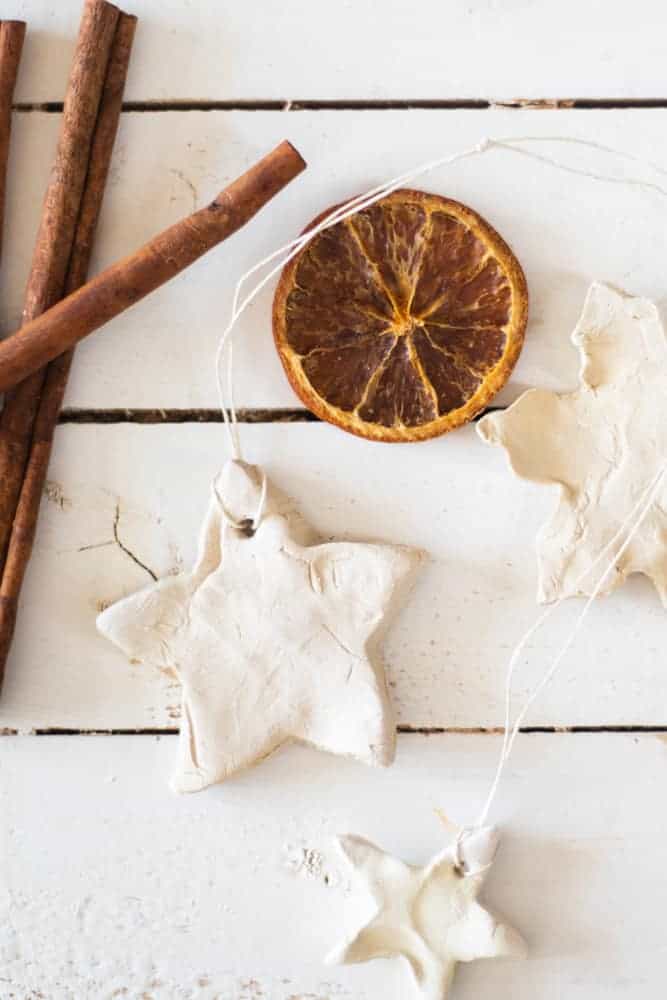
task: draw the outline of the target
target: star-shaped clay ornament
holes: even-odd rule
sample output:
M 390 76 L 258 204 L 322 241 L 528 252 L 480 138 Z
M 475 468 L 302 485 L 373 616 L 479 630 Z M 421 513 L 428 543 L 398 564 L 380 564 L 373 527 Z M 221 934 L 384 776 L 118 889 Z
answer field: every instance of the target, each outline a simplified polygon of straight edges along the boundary
M 256 468 L 236 461 L 226 464 L 218 479 L 203 528 L 196 564 L 192 572 L 167 577 L 106 609 L 97 619 L 98 629 L 133 659 L 176 674 L 182 685 L 182 715 L 178 764 L 173 784 L 177 791 L 197 791 L 263 759 L 282 744 L 295 740 L 374 764 L 391 764 L 395 746 L 395 725 L 382 670 L 370 659 L 380 627 L 408 582 L 421 554 L 405 547 L 340 542 L 304 547 L 291 537 L 289 523 L 269 485 L 261 523 L 251 538 L 229 522 L 243 523 L 257 511 L 261 495 L 261 478 Z
M 603 284 L 592 284 L 572 339 L 581 356 L 580 389 L 563 395 L 531 388 L 505 411 L 486 415 L 477 426 L 482 439 L 505 448 L 512 468 L 519 477 L 538 483 L 558 484 L 560 493 L 557 509 L 538 537 L 539 582 L 537 599 L 545 604 L 566 596 L 589 594 L 625 536 L 601 560 L 598 571 L 585 574 L 637 509 L 651 484 L 659 476 L 667 457 L 667 343 L 656 305 L 648 300 L 626 296 Z M 663 602 L 667 606 L 667 509 L 658 495 L 632 540 L 605 581 L 602 592 L 610 592 L 632 573 L 643 573 L 652 580 Z
M 485 827 L 472 832 L 462 841 L 447 848 L 425 867 L 411 866 L 387 854 L 370 842 L 355 836 L 339 838 L 339 844 L 378 905 L 377 913 L 352 940 L 330 956 L 330 961 L 339 964 L 361 963 L 372 959 L 403 956 L 409 963 L 421 997 L 425 1000 L 444 1000 L 452 983 L 457 963 L 502 956 L 525 957 L 526 945 L 517 932 L 498 921 L 476 900 L 496 852 L 499 837 L 494 829 Z

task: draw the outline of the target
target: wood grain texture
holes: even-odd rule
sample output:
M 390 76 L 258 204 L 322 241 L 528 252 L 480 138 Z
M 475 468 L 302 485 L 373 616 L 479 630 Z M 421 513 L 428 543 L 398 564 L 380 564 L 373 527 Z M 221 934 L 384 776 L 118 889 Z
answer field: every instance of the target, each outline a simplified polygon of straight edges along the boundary
M 91 273 L 109 264 L 200 205 L 284 136 L 292 140 L 309 163 L 309 169 L 280 195 L 279 210 L 266 212 L 194 268 L 81 346 L 65 405 L 89 407 L 213 407 L 218 404 L 212 368 L 215 348 L 228 317 L 235 282 L 244 270 L 294 235 L 323 207 L 355 194 L 437 152 L 467 147 L 487 135 L 555 134 L 592 139 L 667 163 L 667 110 L 595 112 L 461 112 L 137 113 L 123 115 Z M 665 304 L 664 261 L 667 257 L 667 198 L 633 184 L 609 184 L 495 150 L 485 158 L 422 180 L 419 185 L 465 201 L 484 215 L 508 241 L 526 269 L 531 299 L 526 345 L 510 383 L 500 399 L 507 401 L 531 384 L 563 391 L 576 385 L 578 359 L 569 339 L 591 280 L 597 278 Z M 13 249 L 0 280 L 0 320 L 6 330 L 16 325 L 41 196 L 57 128 L 57 116 L 34 114 L 16 116 L 7 239 Z M 271 289 L 266 290 L 242 319 L 236 335 L 237 401 L 240 406 L 287 407 L 298 405 L 275 355 L 270 330 Z M 629 175 L 661 183 L 657 174 L 586 149 L 546 145 L 539 150 L 594 174 Z
M 447 3 L 424 0 L 414 8 L 399 0 L 385 0 L 380 10 L 375 0 L 348 0 L 333 5 L 322 0 L 287 0 L 253 4 L 253 17 L 239 0 L 135 0 L 132 8 L 141 21 L 136 60 L 129 83 L 128 98 L 135 100 L 224 99 L 228 100 L 295 99 L 432 99 L 544 97 L 667 97 L 667 76 L 662 47 L 664 11 L 659 0 L 636 0 L 629 18 L 627 4 L 614 0 L 603 5 L 564 0 L 556 6 L 546 0 L 528 3 L 523 0 L 451 0 Z M 31 17 L 31 41 L 19 99 L 33 101 L 59 100 L 80 10 L 80 0 L 15 0 L 14 9 Z
M 534 535 L 556 501 L 553 491 L 518 481 L 508 470 L 501 452 L 484 446 L 472 427 L 424 444 L 401 447 L 364 442 L 323 424 L 268 424 L 241 428 L 246 457 L 261 464 L 324 539 L 335 537 L 402 543 L 423 548 L 429 556 L 410 598 L 393 625 L 383 649 L 400 724 L 415 726 L 471 728 L 502 725 L 502 687 L 510 649 L 537 615 Z M 180 695 L 178 685 L 139 665 L 132 665 L 94 630 L 97 610 L 159 577 L 191 565 L 212 479 L 228 452 L 224 430 L 220 424 L 122 425 L 64 425 L 57 432 L 46 500 L 23 593 L 23 611 L 8 666 L 0 713 L 0 727 L 19 729 L 58 727 L 90 729 L 178 726 Z M 663 655 L 665 613 L 650 584 L 637 578 L 596 606 L 553 686 L 526 720 L 529 725 L 660 725 L 666 723 L 667 681 Z M 538 637 L 517 680 L 517 698 L 540 676 L 581 606 L 577 600 L 564 606 Z
M 423 863 L 448 839 L 436 809 L 456 822 L 470 822 L 484 795 L 501 745 L 499 736 L 426 736 L 400 736 L 397 764 L 385 773 L 295 747 L 238 779 L 195 796 L 176 797 L 165 787 L 177 740 L 173 737 L 0 738 L 0 799 L 3 815 L 0 914 L 1 991 L 8 997 L 48 996 L 50 1000 L 108 1000 L 121 996 L 169 1000 L 403 1000 L 411 994 L 407 969 L 395 961 L 339 969 L 323 966 L 323 954 L 371 915 L 373 906 L 331 844 L 334 834 L 353 830 L 412 862 Z M 667 746 L 657 736 L 522 735 L 504 784 L 496 819 L 503 827 L 500 851 L 482 897 L 525 934 L 531 951 L 526 961 L 486 961 L 458 967 L 455 1000 L 538 998 L 542 1000 L 656 1000 L 664 981 L 664 885 L 659 875 L 667 862 L 664 780 Z

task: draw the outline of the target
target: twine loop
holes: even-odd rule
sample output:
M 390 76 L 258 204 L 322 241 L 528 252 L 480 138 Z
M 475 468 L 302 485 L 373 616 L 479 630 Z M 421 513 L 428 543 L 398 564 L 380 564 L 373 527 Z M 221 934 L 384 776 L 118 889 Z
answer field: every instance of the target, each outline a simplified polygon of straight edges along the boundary
M 628 176 L 603 175 L 584 168 L 573 166 L 541 153 L 530 147 L 537 143 L 553 143 L 587 148 L 647 166 L 663 176 L 667 176 L 667 171 L 659 165 L 632 153 L 609 146 L 602 143 L 573 136 L 551 135 L 524 135 L 504 137 L 483 137 L 475 144 L 465 149 L 424 162 L 346 202 L 331 212 L 315 226 L 272 252 L 242 274 L 235 287 L 230 318 L 220 338 L 215 359 L 215 373 L 221 412 L 229 437 L 231 451 L 234 458 L 241 459 L 241 451 L 237 414 L 233 394 L 232 335 L 241 316 L 270 281 L 311 241 L 321 232 L 362 211 L 425 174 L 487 153 L 493 150 L 508 152 L 562 169 L 570 173 L 613 184 L 627 184 L 667 197 L 667 187 L 654 182 Z M 277 260 L 277 261 L 242 299 L 241 293 L 246 280 Z
M 258 529 L 265 511 L 267 495 L 267 479 L 265 471 L 261 469 L 262 481 L 258 505 L 255 514 L 251 517 L 246 517 L 239 519 L 234 518 L 228 510 L 220 494 L 215 479 L 212 484 L 212 489 L 222 516 L 227 525 L 247 538 L 253 537 Z
M 245 272 L 236 283 L 230 319 L 220 338 L 215 359 L 215 371 L 222 415 L 229 435 L 231 449 L 234 459 L 241 459 L 237 412 L 233 396 L 233 370 L 232 337 L 240 317 L 269 282 L 319 233 L 366 209 L 412 181 L 439 168 L 453 165 L 494 150 L 508 152 L 587 178 L 612 184 L 629 184 L 667 199 L 667 185 L 630 176 L 605 175 L 560 161 L 535 149 L 535 143 L 555 143 L 586 148 L 647 166 L 665 178 L 667 171 L 663 167 L 635 154 L 592 140 L 560 135 L 525 135 L 504 137 L 485 137 L 469 148 L 425 162 L 375 187 L 338 207 L 305 233 L 280 247 Z M 618 545 L 565 641 L 541 680 L 532 691 L 510 728 L 512 681 L 519 656 L 530 638 L 569 595 L 564 595 L 536 620 L 516 645 L 510 659 L 506 678 L 504 738 L 499 761 L 489 793 L 477 823 L 472 827 L 464 827 L 457 838 L 455 853 L 457 866 L 465 877 L 480 873 L 486 869 L 467 872 L 461 846 L 468 835 L 484 826 L 498 789 L 499 783 L 522 722 L 535 700 L 554 676 L 609 575 L 637 533 L 662 487 L 667 469 L 667 464 L 659 470 L 617 532 L 575 584 L 573 594 L 608 551 Z M 260 523 L 266 499 L 266 479 L 264 475 L 258 510 L 254 516 L 238 520 L 229 515 L 214 483 L 213 488 L 223 517 L 227 524 L 247 537 L 254 535 Z M 278 260 L 242 299 L 240 294 L 247 279 Z

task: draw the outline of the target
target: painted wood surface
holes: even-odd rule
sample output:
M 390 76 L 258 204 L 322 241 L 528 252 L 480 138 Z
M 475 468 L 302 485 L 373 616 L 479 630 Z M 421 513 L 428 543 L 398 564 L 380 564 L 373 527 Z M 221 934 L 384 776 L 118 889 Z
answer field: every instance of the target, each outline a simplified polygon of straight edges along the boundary
M 484 447 L 471 428 L 417 447 L 376 446 L 317 424 L 260 423 L 242 427 L 247 457 L 260 463 L 322 538 L 367 538 L 415 544 L 428 554 L 414 591 L 387 637 L 383 652 L 399 725 L 431 731 L 400 735 L 397 765 L 378 771 L 294 746 L 226 785 L 192 797 L 174 797 L 167 786 L 177 738 L 145 732 L 179 727 L 178 685 L 126 660 L 94 631 L 95 614 L 107 603 L 191 562 L 211 480 L 227 454 L 222 427 L 216 423 L 103 424 L 110 410 L 216 408 L 212 360 L 239 273 L 297 232 L 317 212 L 423 160 L 478 143 L 484 136 L 563 136 L 611 146 L 667 166 L 666 108 L 508 110 L 503 101 L 584 98 L 592 105 L 667 99 L 663 7 L 655 0 L 588 4 L 483 0 L 387 2 L 135 0 L 140 25 L 94 264 L 98 270 L 206 200 L 277 141 L 289 137 L 309 160 L 309 170 L 243 233 L 80 348 L 66 405 L 89 411 L 85 423 L 61 425 L 0 710 L 0 910 L 0 1000 L 404 1000 L 409 973 L 397 963 L 328 970 L 320 959 L 341 935 L 358 927 L 372 907 L 332 848 L 333 833 L 354 831 L 417 863 L 429 857 L 447 837 L 436 810 L 463 824 L 475 819 L 497 759 L 501 738 L 479 730 L 502 726 L 502 685 L 510 648 L 537 613 L 534 535 L 556 501 L 552 491 L 515 481 L 499 452 Z M 600 729 L 521 735 L 497 805 L 506 836 L 485 897 L 530 940 L 528 962 L 481 963 L 461 969 L 454 997 L 654 1000 L 664 989 L 665 725 L 664 612 L 649 584 L 638 579 L 594 608 L 555 682 L 526 721 L 534 727 Z M 525 265 L 532 295 L 527 346 L 501 404 L 531 384 L 562 390 L 575 385 L 578 359 L 568 340 L 590 279 L 601 279 L 665 305 L 667 182 L 660 172 L 576 143 L 533 146 L 549 163 L 498 150 L 419 183 L 472 204 L 502 232 Z M 32 105 L 61 101 L 80 13 L 80 0 L 16 0 L 1 16 L 27 17 L 30 27 L 17 99 L 0 301 L 0 330 L 16 326 L 60 115 Z M 237 403 L 258 410 L 298 407 L 272 351 L 267 291 L 240 322 L 237 340 Z M 520 697 L 537 680 L 582 604 L 564 605 L 530 647 L 515 688 Z M 465 103 L 477 106 L 406 109 L 409 102 Z M 144 731 L 134 736 L 74 734 L 92 729 Z M 55 728 L 73 731 L 69 736 L 11 735 Z
M 396 0 L 344 0 L 340 2 L 297 0 L 244 4 L 229 0 L 136 0 L 126 5 L 141 18 L 136 53 L 128 86 L 128 97 L 133 100 L 213 99 L 217 100 L 466 99 L 534 97 L 665 97 L 667 80 L 662 48 L 664 12 L 659 0 L 637 0 L 631 10 L 618 0 L 602 4 L 563 0 L 557 6 L 547 0 L 424 0 L 412 5 Z M 10 13 L 30 20 L 28 56 L 18 95 L 23 101 L 60 101 L 80 13 L 80 0 L 12 0 Z
M 467 148 L 487 136 L 555 135 L 597 142 L 667 164 L 667 111 L 418 111 L 130 113 L 123 116 L 93 267 L 97 269 L 118 259 L 206 200 L 284 137 L 294 141 L 311 166 L 241 233 L 80 346 L 66 405 L 77 407 L 215 407 L 218 401 L 213 371 L 214 351 L 229 314 L 234 285 L 246 269 L 293 237 L 320 211 L 432 157 Z M 667 256 L 667 182 L 659 172 L 585 146 L 546 142 L 530 149 L 560 162 L 560 167 L 499 150 L 424 178 L 420 185 L 470 203 L 500 230 L 525 266 L 532 300 L 527 342 L 511 383 L 499 400 L 507 402 L 529 385 L 569 390 L 575 383 L 579 359 L 569 340 L 590 281 L 596 278 L 664 303 L 664 260 Z M 0 279 L 0 323 L 6 330 L 16 326 L 58 126 L 57 115 L 32 113 L 17 115 L 7 232 L 7 265 Z M 288 407 L 299 405 L 284 376 L 273 347 L 270 323 L 271 287 L 258 298 L 236 329 L 237 403 L 245 407 Z M 594 176 L 572 175 L 562 167 L 588 172 Z M 624 179 L 628 183 L 606 183 L 601 177 Z
M 534 535 L 555 502 L 554 491 L 515 480 L 499 451 L 483 445 L 472 428 L 417 446 L 379 445 L 352 438 L 325 424 L 271 424 L 242 427 L 246 457 L 262 466 L 322 538 L 357 538 L 408 544 L 424 549 L 427 558 L 411 597 L 393 625 L 383 649 L 400 724 L 414 726 L 476 728 L 502 725 L 504 675 L 511 648 L 537 615 Z M 60 727 L 85 729 L 177 726 L 179 687 L 150 669 L 131 664 L 95 631 L 95 617 L 100 608 L 158 577 L 190 566 L 213 478 L 226 454 L 227 444 L 221 424 L 66 426 L 59 427 L 49 487 L 0 708 L 0 726 L 13 729 Z M 534 725 L 659 725 L 665 720 L 667 677 L 662 655 L 666 614 L 650 585 L 638 578 L 596 606 L 548 695 L 541 699 L 528 721 Z M 575 600 L 560 609 L 534 641 L 517 680 L 517 696 L 525 694 L 545 670 L 582 605 Z
M 175 1000 L 403 1000 L 411 994 L 407 969 L 397 960 L 341 969 L 323 967 L 322 958 L 342 936 L 358 929 L 374 908 L 332 845 L 333 835 L 353 829 L 413 863 L 423 863 L 450 838 L 436 810 L 458 823 L 469 822 L 485 794 L 501 743 L 497 735 L 401 736 L 397 765 L 384 773 L 295 747 L 284 751 L 239 779 L 194 796 L 175 798 L 165 785 L 177 742 L 174 737 L 6 738 L 0 742 L 0 802 L 2 806 L 5 883 L 0 901 L 0 994 L 5 998 Z M 504 833 L 499 854 L 485 888 L 484 901 L 525 933 L 531 951 L 526 961 L 484 961 L 458 967 L 455 1000 L 538 998 L 542 1000 L 652 1000 L 661 995 L 666 955 L 664 928 L 665 886 L 661 874 L 667 862 L 664 780 L 667 746 L 658 735 L 532 735 L 521 736 L 496 815 Z

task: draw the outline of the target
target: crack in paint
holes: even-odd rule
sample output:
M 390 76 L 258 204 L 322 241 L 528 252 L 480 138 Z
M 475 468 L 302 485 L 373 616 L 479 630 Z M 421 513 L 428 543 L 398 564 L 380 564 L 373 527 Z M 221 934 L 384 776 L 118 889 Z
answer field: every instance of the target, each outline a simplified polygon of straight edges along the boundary
M 98 549 L 110 546 L 115 544 L 114 540 L 108 540 L 100 543 L 96 543 L 79 547 L 76 551 L 79 553 Z
M 169 172 L 173 174 L 187 186 L 192 196 L 192 208 L 194 212 L 197 208 L 197 191 L 193 183 L 184 172 L 173 167 Z
M 148 573 L 154 582 L 157 582 L 157 575 L 144 563 L 128 548 L 124 545 L 119 536 L 120 506 L 120 502 L 118 501 L 115 508 L 115 515 L 113 525 L 113 529 L 114 541 L 118 546 L 135 564 Z

